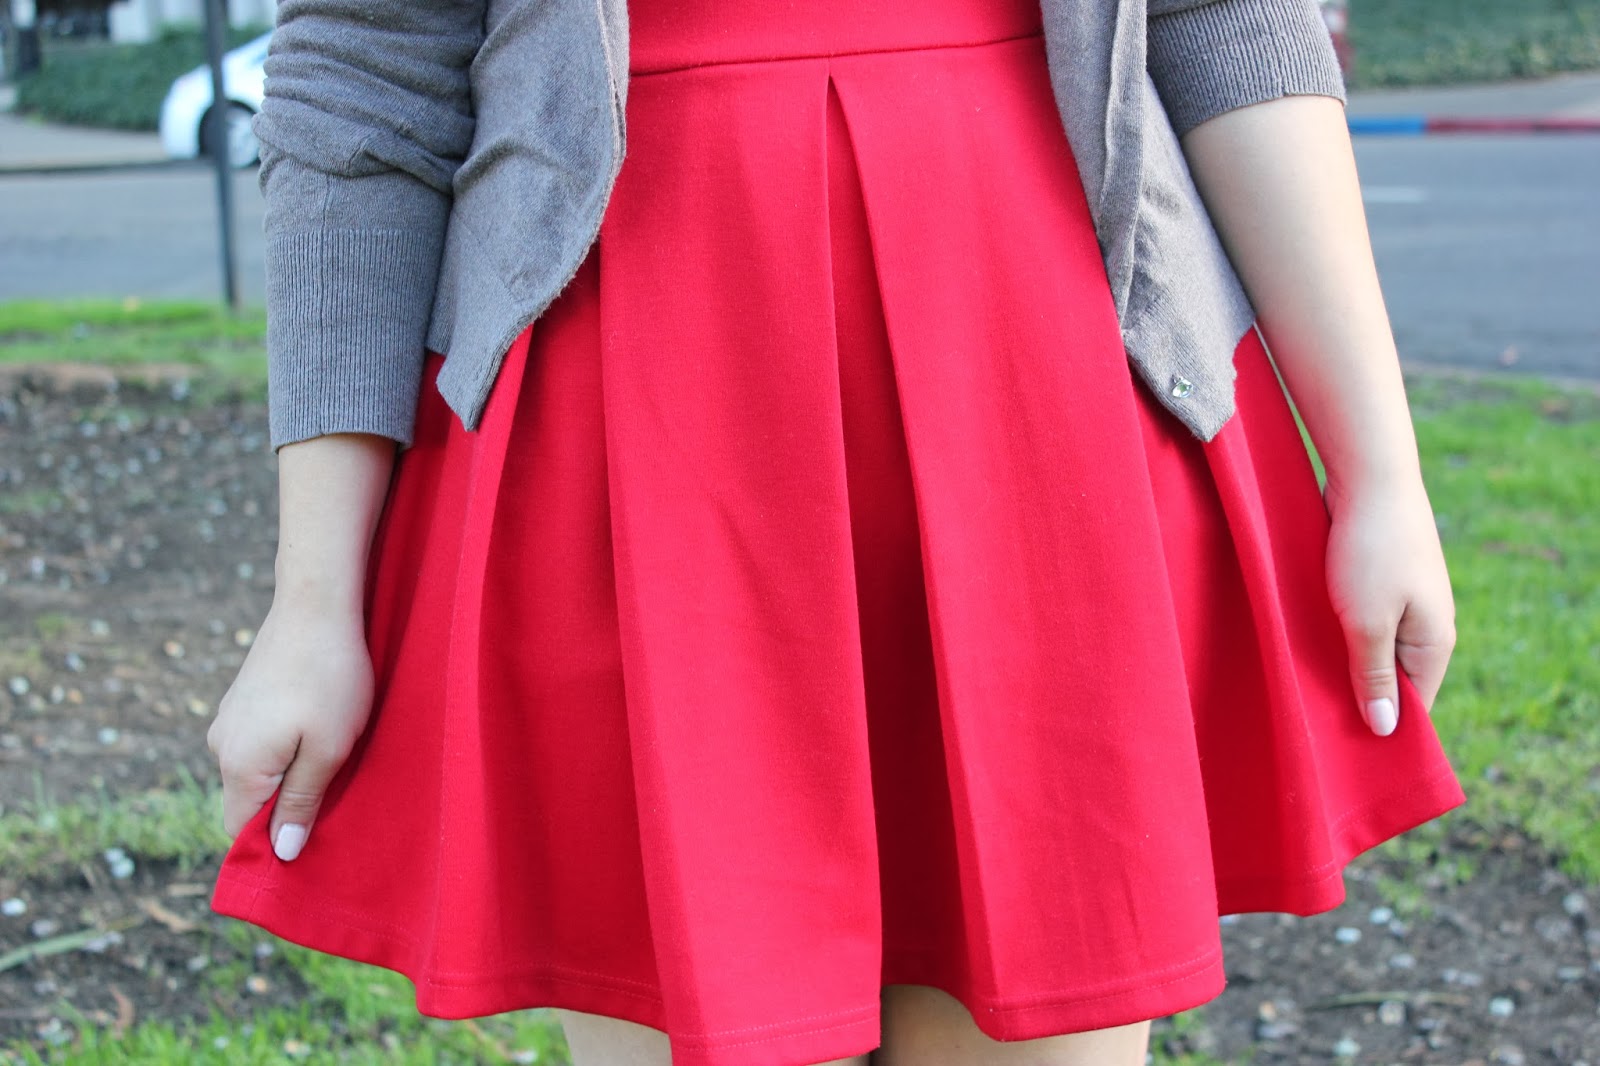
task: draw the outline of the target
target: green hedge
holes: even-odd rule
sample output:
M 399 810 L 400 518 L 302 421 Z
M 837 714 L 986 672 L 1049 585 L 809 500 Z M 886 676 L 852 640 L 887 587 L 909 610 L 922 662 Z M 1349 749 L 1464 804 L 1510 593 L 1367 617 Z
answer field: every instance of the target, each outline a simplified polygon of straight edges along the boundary
M 167 27 L 157 39 L 145 44 L 112 44 L 101 42 L 46 41 L 40 70 L 18 83 L 17 108 L 51 121 L 127 130 L 156 130 L 161 104 L 174 78 L 207 61 L 203 33 L 197 24 Z M 236 27 L 229 31 L 229 48 L 244 44 L 270 27 Z
M 1571 70 L 1600 69 L 1600 0 L 1350 0 L 1350 33 L 1356 61 L 1349 83 L 1363 87 L 1417 85 L 1541 76 Z

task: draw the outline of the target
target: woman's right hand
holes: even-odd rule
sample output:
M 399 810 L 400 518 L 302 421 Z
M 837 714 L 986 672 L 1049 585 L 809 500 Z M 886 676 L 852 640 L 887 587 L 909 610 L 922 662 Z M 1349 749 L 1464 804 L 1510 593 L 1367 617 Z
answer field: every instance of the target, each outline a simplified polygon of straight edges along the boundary
M 218 760 L 223 782 L 224 825 L 229 836 L 234 838 L 277 790 L 277 799 L 269 824 L 269 838 L 279 859 L 292 860 L 299 854 L 314 823 L 324 792 L 366 726 L 373 700 L 373 672 L 360 614 L 278 601 L 269 612 L 237 676 L 221 702 L 207 736 L 207 745 Z
M 277 790 L 279 795 L 269 824 L 269 838 L 279 859 L 295 859 L 307 839 L 327 786 L 352 749 L 371 713 L 374 691 L 373 667 L 365 636 L 364 597 L 369 554 L 396 461 L 394 441 L 372 433 L 326 433 L 279 448 L 279 533 L 273 604 L 207 735 L 208 746 L 219 762 L 223 783 L 225 829 L 234 838 Z

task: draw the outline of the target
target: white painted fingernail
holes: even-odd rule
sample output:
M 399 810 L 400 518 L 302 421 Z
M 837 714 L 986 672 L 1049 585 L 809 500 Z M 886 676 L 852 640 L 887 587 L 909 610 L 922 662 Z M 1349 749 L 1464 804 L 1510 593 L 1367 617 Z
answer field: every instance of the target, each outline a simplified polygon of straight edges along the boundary
M 1397 726 L 1397 712 L 1393 701 L 1386 697 L 1367 702 L 1366 708 L 1367 721 L 1375 734 L 1382 736 L 1391 735 Z
M 308 835 L 306 827 L 298 824 L 285 824 L 280 827 L 274 845 L 274 851 L 278 858 L 285 861 L 293 860 L 300 853 Z

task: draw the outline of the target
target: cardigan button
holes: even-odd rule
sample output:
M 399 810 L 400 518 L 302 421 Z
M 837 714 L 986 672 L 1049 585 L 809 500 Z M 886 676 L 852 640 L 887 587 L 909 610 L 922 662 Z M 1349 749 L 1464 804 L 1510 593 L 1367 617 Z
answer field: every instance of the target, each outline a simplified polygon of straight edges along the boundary
M 1193 382 L 1181 375 L 1175 374 L 1171 377 L 1170 394 L 1177 398 L 1186 398 L 1193 390 Z

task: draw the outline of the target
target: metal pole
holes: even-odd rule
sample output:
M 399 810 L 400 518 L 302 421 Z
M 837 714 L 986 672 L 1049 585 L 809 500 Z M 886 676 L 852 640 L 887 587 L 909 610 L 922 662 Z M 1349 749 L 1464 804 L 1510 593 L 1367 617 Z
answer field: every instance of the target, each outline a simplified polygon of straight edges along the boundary
M 35 0 L 11 0 L 11 19 L 17 39 L 15 55 L 16 63 L 14 78 L 18 79 L 37 70 L 41 62 L 39 31 L 36 22 L 37 15 Z
M 232 204 L 232 166 L 229 131 L 229 99 L 224 86 L 222 62 L 226 47 L 227 14 L 224 0 L 205 0 L 205 24 L 207 49 L 213 89 L 213 103 L 207 118 L 207 142 L 211 147 L 217 182 L 217 193 L 224 295 L 227 305 L 233 311 L 239 310 L 239 298 L 234 265 L 234 224 Z

